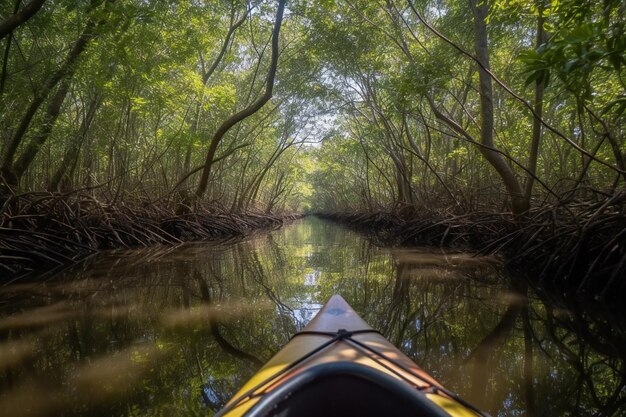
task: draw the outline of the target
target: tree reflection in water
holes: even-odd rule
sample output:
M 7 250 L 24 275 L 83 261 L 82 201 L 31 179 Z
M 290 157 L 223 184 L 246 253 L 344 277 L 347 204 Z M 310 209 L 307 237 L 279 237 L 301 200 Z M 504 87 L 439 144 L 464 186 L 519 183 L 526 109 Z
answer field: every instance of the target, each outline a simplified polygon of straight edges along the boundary
M 16 283 L 0 288 L 0 414 L 10 416 L 78 415 L 212 415 L 260 366 L 306 324 L 332 294 L 341 293 L 365 319 L 444 384 L 494 415 L 554 416 L 561 415 L 625 416 L 624 323 L 602 311 L 590 311 L 571 301 L 551 298 L 509 283 L 496 260 L 429 249 L 381 249 L 349 231 L 315 219 L 307 219 L 277 231 L 232 244 L 190 244 L 175 248 L 120 252 L 100 256 L 45 283 Z

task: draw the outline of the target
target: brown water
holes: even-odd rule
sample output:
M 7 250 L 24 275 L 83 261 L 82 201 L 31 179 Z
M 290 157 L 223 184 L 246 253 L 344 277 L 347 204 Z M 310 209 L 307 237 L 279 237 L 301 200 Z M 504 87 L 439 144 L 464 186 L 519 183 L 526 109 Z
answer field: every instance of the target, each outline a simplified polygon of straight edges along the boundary
M 103 254 L 45 283 L 18 282 L 0 288 L 0 416 L 88 415 L 93 416 L 152 416 L 211 415 L 295 332 L 304 326 L 332 294 L 341 294 L 373 326 L 449 388 L 495 416 L 626 416 L 626 401 L 623 333 L 606 317 L 592 315 L 564 305 L 556 306 L 512 289 L 495 258 L 476 258 L 464 253 L 445 253 L 432 249 L 381 249 L 346 229 L 310 217 L 276 231 L 231 244 L 189 244 L 174 248 L 159 248 Z

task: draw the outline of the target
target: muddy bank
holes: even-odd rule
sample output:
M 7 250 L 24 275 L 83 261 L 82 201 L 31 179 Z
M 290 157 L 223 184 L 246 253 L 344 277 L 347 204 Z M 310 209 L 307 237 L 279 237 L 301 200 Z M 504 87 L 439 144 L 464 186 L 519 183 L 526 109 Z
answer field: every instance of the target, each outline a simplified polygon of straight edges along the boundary
M 317 213 L 316 216 L 344 224 L 369 235 L 381 245 L 425 245 L 472 250 L 482 255 L 499 254 L 505 258 L 507 266 L 514 274 L 524 276 L 548 291 L 559 294 L 568 294 L 605 301 L 617 301 L 626 294 L 626 220 L 622 200 L 618 200 L 570 208 L 555 208 L 536 210 L 522 221 L 515 221 L 508 213 L 482 212 L 460 215 L 443 212 L 415 212 L 403 215 L 385 212 L 371 213 Z
M 205 207 L 183 215 L 176 214 L 176 207 L 163 204 L 108 204 L 88 195 L 59 196 L 47 193 L 14 196 L 5 201 L 0 211 L 0 283 L 37 273 L 50 273 L 77 262 L 94 253 L 106 249 L 144 247 L 155 245 L 170 245 L 190 241 L 241 238 L 256 230 L 278 228 L 286 221 L 296 219 L 297 215 L 276 215 L 261 213 L 230 213 Z

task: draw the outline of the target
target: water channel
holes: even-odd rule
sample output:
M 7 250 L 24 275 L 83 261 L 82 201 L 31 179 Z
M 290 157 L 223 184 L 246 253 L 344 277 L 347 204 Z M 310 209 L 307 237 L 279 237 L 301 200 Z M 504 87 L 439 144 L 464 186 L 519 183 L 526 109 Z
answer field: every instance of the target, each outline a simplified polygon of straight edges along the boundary
M 261 233 L 236 243 L 188 244 L 173 248 L 154 248 L 101 254 L 45 282 L 16 282 L 0 287 L 0 416 L 88 415 L 93 416 L 211 416 L 268 359 L 314 316 L 331 294 L 341 294 L 366 320 L 420 365 L 461 396 L 495 416 L 626 416 L 626 372 L 620 333 L 607 319 L 549 302 L 531 293 L 527 296 L 511 286 L 497 259 L 426 248 L 380 248 L 352 231 L 315 218 L 306 218 L 269 233 Z

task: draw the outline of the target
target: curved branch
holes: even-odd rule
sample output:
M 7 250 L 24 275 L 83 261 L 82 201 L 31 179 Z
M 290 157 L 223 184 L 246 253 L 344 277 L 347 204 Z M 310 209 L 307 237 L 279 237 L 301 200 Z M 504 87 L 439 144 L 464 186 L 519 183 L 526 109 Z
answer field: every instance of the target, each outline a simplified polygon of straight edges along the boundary
M 203 75 L 202 82 L 206 85 L 209 79 L 221 62 L 227 50 L 235 31 L 243 24 L 251 11 L 253 7 L 248 7 L 245 12 L 242 16 L 238 21 L 234 22 L 234 10 L 231 16 L 231 23 L 229 27 L 228 31 L 218 55 L 213 62 L 207 71 Z
M 46 0 L 32 0 L 29 4 L 0 23 L 0 40 L 9 35 L 14 30 L 23 24 L 36 14 L 41 8 Z

